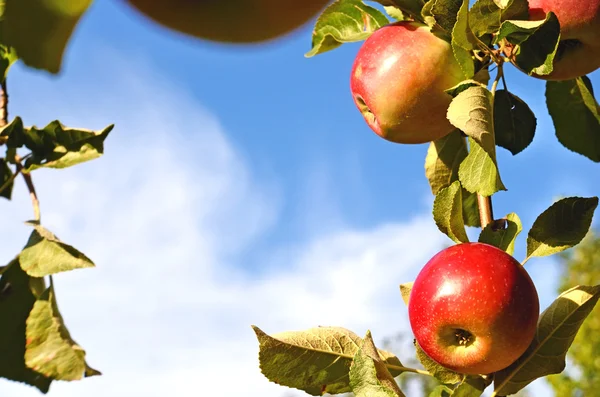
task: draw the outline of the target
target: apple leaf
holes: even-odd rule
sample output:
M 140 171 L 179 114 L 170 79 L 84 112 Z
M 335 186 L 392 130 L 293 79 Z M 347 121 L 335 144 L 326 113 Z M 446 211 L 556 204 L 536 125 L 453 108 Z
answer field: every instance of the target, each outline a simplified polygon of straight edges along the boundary
M 516 46 L 510 56 L 516 65 L 527 74 L 535 73 L 541 75 L 545 75 L 551 73 L 553 69 L 553 63 L 559 43 L 560 37 L 560 29 L 558 19 L 554 13 L 549 12 L 544 21 L 522 21 L 512 20 L 503 22 L 495 42 L 505 39 L 511 44 Z
M 478 397 L 482 395 L 484 390 L 488 385 L 485 380 L 481 377 L 466 377 L 454 390 L 451 397 Z
M 600 162 L 600 113 L 599 106 L 594 97 L 590 81 L 587 75 L 576 79 L 563 81 L 546 81 L 546 104 L 554 125 L 557 138 L 563 146 L 572 151 L 580 154 L 595 162 Z
M 435 21 L 435 33 L 443 38 L 450 43 L 452 39 L 452 32 L 457 21 L 458 14 L 465 1 L 467 1 L 467 10 L 468 8 L 468 0 L 437 0 L 432 3 L 429 13 Z
M 504 1 L 503 4 L 497 0 L 477 0 L 473 5 L 470 11 L 471 16 L 469 22 L 474 33 L 479 37 L 488 34 L 494 33 L 499 30 L 502 22 L 509 19 L 517 19 L 528 20 L 528 5 L 526 0 Z
M 462 198 L 462 190 L 459 181 L 455 181 L 450 185 L 440 190 L 435 198 L 433 208 L 433 218 L 440 231 L 445 234 L 456 243 L 463 243 L 469 241 L 465 229 L 464 224 Z
M 583 322 L 595 306 L 600 296 L 600 285 L 595 286 L 577 286 L 562 293 L 540 316 L 536 336 L 527 350 L 518 360 L 505 369 L 496 373 L 494 377 L 495 395 L 500 396 L 514 394 L 536 379 L 545 376 L 562 372 L 566 365 L 565 360 L 567 352 Z
M 9 200 L 11 199 L 13 186 L 14 174 L 12 170 L 9 166 L 5 158 L 0 158 L 0 196 L 5 198 Z
M 319 17 L 316 22 L 313 32 L 312 41 L 312 49 L 304 55 L 308 58 L 334 49 L 345 43 L 362 41 L 369 37 L 375 30 L 390 23 L 386 16 L 378 10 L 365 4 L 360 0 L 337 0 L 327 7 Z
M 360 349 L 356 353 L 352 362 L 349 373 L 351 389 L 356 397 L 405 397 L 401 390 L 378 353 L 369 330 Z
M 364 342 L 360 337 L 348 330 L 338 327 L 319 327 L 301 331 L 283 332 L 269 336 L 257 327 L 252 326 L 259 342 L 259 359 L 261 371 L 270 381 L 285 386 L 302 390 L 311 395 L 346 393 L 351 391 L 349 373 L 351 363 L 355 355 Z M 378 351 L 393 376 L 397 376 L 401 373 L 403 368 L 399 359 L 393 354 L 383 350 Z
M 400 285 L 400 290 L 402 298 L 405 304 L 408 306 L 410 294 L 413 286 L 414 282 L 409 282 Z
M 400 9 L 394 6 L 385 6 L 384 9 L 386 13 L 389 17 L 393 18 L 394 21 L 402 21 L 407 20 L 407 17 L 404 12 Z
M 454 384 L 462 382 L 465 378 L 465 376 L 461 374 L 452 371 L 440 365 L 435 361 L 428 356 L 422 349 L 415 339 L 414 343 L 416 350 L 417 357 L 425 369 L 433 376 L 441 382 L 445 384 Z
M 534 137 L 537 123 L 536 117 L 527 104 L 515 95 L 505 90 L 498 90 L 495 95 L 494 100 L 494 127 L 496 144 L 510 151 L 514 156 L 526 148 L 532 141 Z
M 480 234 L 478 241 L 482 243 L 486 243 L 502 249 L 512 256 L 514 253 L 514 246 L 517 236 L 522 230 L 522 224 L 520 219 L 516 213 L 510 213 L 502 220 L 492 222 L 485 227 Z M 499 227 L 499 223 L 501 223 L 501 227 Z
M 79 380 L 86 377 L 101 375 L 100 372 L 88 366 L 85 360 L 85 352 L 71 337 L 58 308 L 53 285 L 51 285 L 35 302 L 26 322 L 26 335 L 27 339 L 25 357 L 26 365 L 47 377 L 58 380 L 69 381 Z
M 546 210 L 538 216 L 529 232 L 527 240 L 527 260 L 531 257 L 538 257 L 550 255 L 563 251 L 578 244 L 585 236 L 589 230 L 594 212 L 598 205 L 598 197 L 585 198 L 577 197 L 570 197 L 561 199 L 553 204 Z
M 371 0 L 385 6 L 392 6 L 397 8 L 409 15 L 415 19 L 422 22 L 421 11 L 425 3 L 425 0 Z
M 9 70 L 12 65 L 18 58 L 17 54 L 13 47 L 9 47 L 0 44 L 0 82 L 5 81 Z M 0 28 L 1 33 L 1 27 Z M 1 21 L 0 25 L 1 26 Z
M 473 138 L 469 138 L 470 151 L 467 157 L 461 164 L 459 168 L 459 178 L 462 185 L 466 190 L 472 193 L 477 193 L 483 196 L 490 196 L 501 190 L 507 190 L 500 177 L 497 165 L 495 161 Z
M 425 162 L 425 174 L 429 182 L 432 193 L 436 195 L 442 188 L 446 187 L 458 179 L 458 170 L 461 162 L 465 159 L 468 154 L 466 140 L 458 129 L 441 138 L 430 143 Z
M 428 397 L 450 397 L 452 394 L 453 390 L 449 387 L 445 385 L 438 385 L 429 393 Z
M 91 4 L 93 0 L 4 0 L 5 6 L 1 31 L 2 39 L 4 43 L 15 48 L 19 58 L 23 60 L 26 65 L 53 73 L 58 73 L 61 68 L 64 51 L 71 36 L 80 19 Z
M 42 277 L 61 272 L 84 268 L 95 267 L 94 263 L 86 256 L 73 247 L 60 241 L 54 234 L 40 225 L 31 223 L 34 229 L 31 234 L 27 243 L 19 255 L 21 266 L 26 273 L 33 277 Z
M 0 330 L 0 353 L 2 357 L 0 361 L 0 377 L 28 384 L 35 387 L 43 393 L 48 393 L 52 380 L 26 366 L 25 362 L 26 328 L 26 321 L 36 300 L 36 296 L 30 286 L 34 279 L 28 276 L 21 268 L 17 260 L 14 260 L 4 268 L 0 280 L 0 316 L 2 323 Z M 44 279 L 36 279 L 42 283 Z
M 487 197 L 501 190 L 506 190 L 501 180 L 496 163 L 493 116 L 492 107 L 493 100 L 492 93 L 486 88 L 480 85 L 473 85 L 454 97 L 448 109 L 447 116 L 451 123 L 469 136 L 470 151 L 467 157 L 461 164 L 459 168 L 459 178 L 463 187 L 471 193 L 477 193 Z
M 473 53 L 478 47 L 478 41 L 469 26 L 469 15 L 468 10 L 469 4 L 469 0 L 463 0 L 457 14 L 455 24 L 453 25 L 451 43 L 454 55 L 462 70 L 466 77 L 470 78 L 475 75 L 475 71 L 478 66 L 474 60 Z

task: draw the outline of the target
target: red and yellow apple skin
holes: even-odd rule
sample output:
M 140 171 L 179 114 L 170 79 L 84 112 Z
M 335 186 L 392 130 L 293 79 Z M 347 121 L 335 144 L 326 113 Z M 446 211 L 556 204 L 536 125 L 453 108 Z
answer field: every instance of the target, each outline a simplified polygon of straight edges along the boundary
M 378 29 L 365 41 L 359 50 L 354 62 L 351 73 L 351 91 L 356 105 L 373 131 L 385 139 L 398 143 L 415 144 L 429 142 L 445 136 L 454 129 L 446 117 L 447 109 L 452 99 L 444 90 L 452 87 L 466 78 L 454 57 L 450 44 L 432 34 L 428 26 L 414 22 L 397 22 Z
M 330 0 L 305 0 L 301 1 L 289 0 L 140 0 L 124 0 L 138 11 L 156 22 L 175 31 L 181 32 L 190 36 L 217 42 L 247 44 L 268 41 L 289 33 L 317 16 L 318 12 L 324 8 Z
M 529 11 L 531 20 L 544 20 L 547 12 L 551 11 L 555 13 L 560 24 L 561 32 L 561 41 L 558 52 L 553 65 L 553 72 L 548 75 L 536 75 L 534 76 L 546 80 L 568 80 L 591 73 L 600 67 L 600 0 L 529 0 Z
M 425 265 L 414 282 L 409 299 L 408 309 L 411 328 L 419 345 L 430 358 L 447 368 L 463 374 L 489 374 L 507 367 L 523 354 L 534 338 L 539 314 L 539 301 L 536 289 L 530 277 L 520 263 L 507 253 L 491 245 L 480 243 L 463 243 L 445 249 L 437 254 Z

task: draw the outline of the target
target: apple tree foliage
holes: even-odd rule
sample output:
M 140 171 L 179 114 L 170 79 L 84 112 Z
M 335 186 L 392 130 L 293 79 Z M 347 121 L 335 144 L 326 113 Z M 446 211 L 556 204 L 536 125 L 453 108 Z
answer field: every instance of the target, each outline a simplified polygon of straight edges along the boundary
M 313 32 L 312 46 L 305 56 L 311 57 L 333 50 L 346 43 L 366 40 L 374 31 L 395 21 L 417 21 L 428 25 L 433 33 L 450 42 L 455 58 L 467 78 L 447 91 L 453 99 L 447 111 L 447 118 L 456 129 L 446 136 L 431 143 L 425 159 L 425 174 L 434 196 L 433 218 L 440 231 L 457 244 L 469 242 L 467 227 L 481 227 L 478 241 L 493 245 L 512 255 L 524 226 L 516 213 L 510 213 L 500 218 L 493 218 L 491 196 L 507 189 L 496 161 L 496 150 L 508 150 L 513 156 L 523 152 L 534 139 L 537 123 L 535 114 L 509 85 L 503 73 L 504 62 L 510 62 L 526 74 L 541 76 L 550 74 L 559 48 L 560 25 L 555 14 L 549 11 L 544 20 L 530 21 L 527 0 L 477 0 L 471 7 L 468 0 L 336 0 L 317 19 Z M 600 286 L 588 281 L 565 286 L 555 301 L 540 314 L 536 334 L 526 352 L 509 366 L 495 373 L 468 376 L 448 370 L 432 360 L 415 343 L 416 355 L 424 370 L 403 364 L 390 352 L 376 348 L 370 331 L 362 338 L 342 328 L 324 327 L 270 334 L 253 325 L 259 344 L 259 360 L 262 373 L 273 382 L 317 395 L 353 392 L 356 396 L 405 396 L 393 380 L 401 373 L 413 373 L 436 378 L 441 383 L 429 396 L 480 396 L 489 387 L 493 396 L 515 395 L 536 379 L 560 373 L 565 369 L 567 353 L 580 328 L 600 297 Z M 589 78 L 582 76 L 572 80 L 546 82 L 546 101 L 558 141 L 567 149 L 600 163 L 600 115 Z M 577 245 L 588 233 L 598 202 L 598 197 L 566 197 L 548 205 L 526 232 L 526 256 L 521 260 L 522 265 L 532 258 L 557 254 Z M 408 303 L 412 282 L 400 285 L 401 297 Z M 519 48 L 508 58 L 506 47 Z
M 308 57 L 319 55 L 347 43 L 366 40 L 375 30 L 394 21 L 409 20 L 427 24 L 433 33 L 450 43 L 456 60 L 467 78 L 447 91 L 453 98 L 446 117 L 457 130 L 430 144 L 425 161 L 425 174 L 434 196 L 433 217 L 441 232 L 456 244 L 469 241 L 465 227 L 482 227 L 478 240 L 496 246 L 512 255 L 523 225 L 515 212 L 494 220 L 491 208 L 491 195 L 506 189 L 496 162 L 498 146 L 516 155 L 525 150 L 535 137 L 536 117 L 525 102 L 509 88 L 502 73 L 506 47 L 514 48 L 510 61 L 526 74 L 545 75 L 551 73 L 560 38 L 560 23 L 551 11 L 542 21 L 528 22 L 528 0 L 477 0 L 471 8 L 468 0 L 338 0 L 331 2 L 316 21 Z M 28 66 L 54 74 L 61 72 L 63 55 L 69 40 L 93 0 L 0 0 L 0 143 L 5 149 L 0 161 L 0 196 L 11 201 L 15 179 L 22 178 L 28 189 L 33 209 L 33 218 L 25 223 L 32 231 L 21 252 L 0 270 L 0 377 L 29 384 L 46 394 L 54 380 L 72 381 L 101 374 L 86 362 L 84 349 L 71 336 L 60 312 L 53 280 L 54 274 L 95 266 L 91 259 L 44 227 L 34 183 L 35 170 L 42 168 L 61 169 L 100 157 L 104 150 L 103 144 L 114 126 L 110 125 L 100 131 L 68 127 L 53 119 L 44 127 L 31 126 L 19 116 L 8 119 L 7 75 L 12 64 L 19 60 Z M 563 372 L 569 348 L 600 296 L 600 287 L 587 280 L 564 286 L 562 293 L 541 313 L 536 336 L 525 353 L 510 366 L 496 373 L 468 377 L 441 367 L 416 346 L 416 357 L 425 369 L 405 365 L 397 356 L 376 346 L 370 332 L 363 337 L 341 327 L 318 327 L 302 331 L 282 332 L 270 335 L 253 325 L 259 344 L 259 364 L 264 375 L 273 382 L 314 395 L 352 393 L 358 396 L 385 397 L 405 396 L 395 378 L 406 372 L 421 375 L 440 383 L 429 396 L 479 396 L 490 386 L 494 397 L 515 394 L 536 379 Z M 564 147 L 600 163 L 600 113 L 589 78 L 583 76 L 572 80 L 546 83 L 546 102 L 559 141 Z M 587 233 L 598 202 L 598 197 L 566 197 L 548 206 L 527 232 L 527 254 L 521 264 L 532 258 L 560 253 L 578 244 Z M 400 296 L 409 301 L 411 282 L 400 285 Z

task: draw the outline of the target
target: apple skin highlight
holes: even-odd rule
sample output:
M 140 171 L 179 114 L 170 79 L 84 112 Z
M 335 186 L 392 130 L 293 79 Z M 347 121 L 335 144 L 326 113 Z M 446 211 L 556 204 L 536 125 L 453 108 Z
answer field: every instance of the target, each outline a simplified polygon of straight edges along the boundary
M 424 267 L 416 278 L 411 291 L 408 307 L 411 328 L 419 345 L 428 356 L 446 368 L 465 374 L 489 374 L 507 367 L 523 354 L 535 336 L 539 313 L 539 298 L 532 280 L 521 264 L 508 254 L 493 246 L 481 243 L 463 243 L 448 248 L 435 255 Z

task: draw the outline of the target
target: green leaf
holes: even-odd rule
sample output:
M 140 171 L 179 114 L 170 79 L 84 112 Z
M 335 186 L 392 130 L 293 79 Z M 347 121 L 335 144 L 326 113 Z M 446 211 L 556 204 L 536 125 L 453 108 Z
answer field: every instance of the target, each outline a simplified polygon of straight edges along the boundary
M 283 332 L 269 336 L 257 327 L 252 326 L 260 345 L 259 358 L 261 371 L 270 381 L 285 386 L 302 390 L 311 395 L 346 393 L 351 391 L 349 373 L 349 369 L 354 356 L 363 344 L 363 340 L 351 331 L 338 327 L 321 327 L 300 331 Z M 392 354 L 383 350 L 378 351 L 393 376 L 398 376 L 402 371 L 402 365 L 399 359 Z
M 402 21 L 407 20 L 407 17 L 402 10 L 394 6 L 385 6 L 384 9 L 388 15 L 389 16 L 395 21 Z
M 469 242 L 464 225 L 461 187 L 459 180 L 455 182 L 439 191 L 435 198 L 433 208 L 433 214 L 434 220 L 440 231 L 445 234 L 451 239 L 457 243 Z
M 470 151 L 467 157 L 461 164 L 459 171 L 459 178 L 462 185 L 466 190 L 472 193 L 477 193 L 483 196 L 490 196 L 499 191 L 506 189 L 500 177 L 497 165 L 494 158 L 479 145 L 473 138 L 469 138 Z
M 464 380 L 461 384 L 459 384 L 452 394 L 453 397 L 478 397 L 482 395 L 484 390 L 487 386 L 486 381 L 481 377 L 469 377 Z
M 496 221 L 492 222 L 485 227 L 480 234 L 478 241 L 482 243 L 486 243 L 502 249 L 512 256 L 514 253 L 514 246 L 517 236 L 522 230 L 522 224 L 520 219 L 516 213 L 509 213 L 501 222 L 503 227 L 498 227 L 500 223 Z
M 372 338 L 370 331 L 367 331 L 363 344 L 355 355 L 349 371 L 350 383 L 353 392 L 356 397 L 405 397 L 384 363 L 378 353 Z
M 85 361 L 85 351 L 71 338 L 70 334 L 58 309 L 54 289 L 52 284 L 34 304 L 26 323 L 26 335 L 27 339 L 25 357 L 26 365 L 47 377 L 58 380 L 69 381 L 79 380 L 85 377 L 101 375 L 99 371 L 89 367 Z
M 23 60 L 26 65 L 40 69 L 44 69 L 52 73 L 58 73 L 61 69 L 63 55 L 68 42 L 81 17 L 91 4 L 93 0 L 5 0 L 4 20 L 2 24 L 2 36 L 4 43 L 15 48 L 19 58 Z
M 469 15 L 468 10 L 469 4 L 469 0 L 463 0 L 460 8 L 457 14 L 455 23 L 452 32 L 452 36 L 451 43 L 454 55 L 464 74 L 469 78 L 475 75 L 475 71 L 478 66 L 478 62 L 474 62 L 473 51 L 478 49 L 478 42 L 469 25 Z
M 60 241 L 54 234 L 40 225 L 31 224 L 34 229 L 31 234 L 27 243 L 19 255 L 21 266 L 26 273 L 33 277 L 42 277 L 57 273 L 79 269 L 94 267 L 94 263 L 85 255 L 73 247 Z
M 494 127 L 496 144 L 510 151 L 514 156 L 526 148 L 532 141 L 534 137 L 537 123 L 536 117 L 527 104 L 515 95 L 505 90 L 498 90 L 495 95 L 494 102 Z
M 599 106 L 594 97 L 591 87 L 591 83 L 587 75 L 576 79 L 564 81 L 546 81 L 546 103 L 555 128 L 557 138 L 563 146 L 570 150 L 585 156 L 595 162 L 600 162 L 600 117 Z
M 0 127 L 0 144 L 6 144 L 8 148 L 18 148 L 23 146 L 24 130 L 22 119 L 19 117 L 15 117 L 11 122 L 3 127 Z
M 25 366 L 26 320 L 34 304 L 36 297 L 30 287 L 33 279 L 23 272 L 17 260 L 13 260 L 9 265 L 5 267 L 0 280 L 0 317 L 1 321 L 0 334 L 0 377 L 28 384 L 35 387 L 43 393 L 48 393 L 52 380 Z M 42 282 L 44 280 L 36 279 Z
M 516 393 L 534 380 L 541 377 L 562 372 L 565 367 L 565 359 L 567 352 L 583 322 L 595 306 L 600 296 L 600 285 L 595 286 L 577 286 L 562 293 L 540 316 L 536 336 L 527 350 L 518 360 L 507 368 L 495 374 L 494 383 L 496 395 L 503 396 Z
M 449 397 L 451 396 L 453 391 L 450 387 L 443 385 L 439 385 L 433 389 L 428 396 L 429 397 Z
M 538 216 L 529 232 L 527 240 L 527 260 L 531 257 L 538 257 L 550 255 L 563 251 L 578 244 L 586 235 L 590 227 L 594 211 L 598 205 L 598 197 L 587 198 L 575 197 L 568 197 L 560 200 L 551 205 L 548 209 Z
M 0 190 L 0 196 L 10 200 L 12 195 L 14 174 L 7 162 L 5 158 L 0 158 Z
M 425 369 L 432 375 L 441 382 L 445 384 L 453 384 L 462 382 L 465 377 L 464 375 L 454 372 L 440 365 L 429 357 L 422 349 L 415 339 L 414 343 L 416 350 L 417 357 Z
M 375 30 L 390 23 L 386 16 L 378 10 L 365 4 L 360 0 L 337 0 L 324 10 L 317 20 L 313 33 L 312 42 L 312 49 L 304 56 L 311 57 L 334 49 L 345 43 L 362 41 L 369 37 Z
M 413 286 L 414 282 L 409 282 L 400 285 L 400 289 L 402 298 L 405 304 L 408 306 L 410 294 Z
M 437 33 L 443 36 L 447 42 L 451 42 L 453 30 L 457 21 L 457 16 L 464 3 L 464 0 L 436 0 L 432 6 L 430 12 L 436 22 Z
M 544 21 L 505 21 L 502 26 L 496 39 L 497 42 L 504 38 L 510 43 L 515 46 L 511 52 L 510 57 L 518 68 L 522 70 L 529 75 L 533 74 L 544 75 L 551 73 L 553 69 L 553 63 L 560 40 L 560 31 L 558 19 L 554 13 L 549 12 Z
M 429 182 L 432 193 L 436 195 L 442 188 L 446 187 L 458 179 L 458 171 L 460 164 L 466 157 L 468 153 L 466 140 L 458 129 L 437 140 L 430 143 L 425 162 L 425 174 Z
M 416 20 L 422 21 L 421 16 L 421 11 L 425 2 L 422 0 L 372 0 L 384 6 L 393 6 L 401 10 L 408 15 L 412 16 Z
M 18 57 L 14 48 L 5 46 L 0 44 L 0 82 L 4 82 L 6 79 L 9 70 L 12 65 L 18 58 Z
M 99 132 L 83 129 L 66 128 L 58 121 L 53 121 L 41 130 L 34 126 L 24 131 L 23 144 L 32 151 L 32 156 L 26 160 L 24 168 L 28 172 L 42 167 L 55 168 L 65 168 L 100 157 L 104 151 L 104 141 L 115 125 L 109 126 Z
M 478 228 L 481 226 L 480 219 L 478 203 L 476 194 L 467 191 L 466 189 L 462 188 L 462 196 L 463 214 L 463 218 L 465 226 L 474 227 Z
M 496 163 L 493 116 L 493 110 L 492 106 L 493 100 L 492 93 L 486 88 L 480 85 L 474 85 L 459 93 L 452 101 L 448 109 L 448 118 L 451 123 L 469 136 L 470 151 L 466 159 L 461 163 L 458 174 L 462 185 L 467 191 L 485 196 L 490 196 L 500 190 L 506 190 L 501 180 Z
M 488 34 L 494 33 L 499 30 L 502 22 L 509 19 L 517 19 L 528 20 L 528 3 L 524 0 L 518 0 L 514 1 L 510 0 L 501 2 L 497 0 L 479 0 L 475 2 L 470 11 L 470 23 L 472 31 L 479 37 Z

